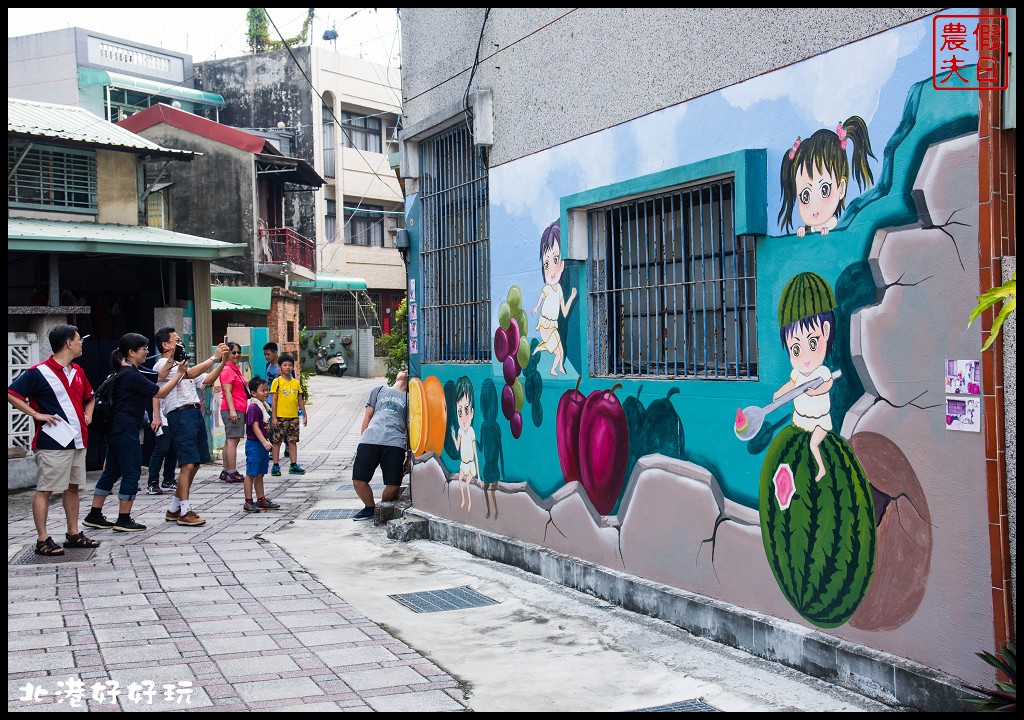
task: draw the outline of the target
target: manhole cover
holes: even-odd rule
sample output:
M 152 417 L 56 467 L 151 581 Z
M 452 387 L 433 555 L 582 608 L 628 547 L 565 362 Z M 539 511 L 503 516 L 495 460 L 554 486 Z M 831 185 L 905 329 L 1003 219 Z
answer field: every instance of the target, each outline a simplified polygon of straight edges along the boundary
M 495 600 L 481 594 L 467 586 L 454 588 L 403 594 L 393 594 L 388 596 L 417 613 L 437 612 L 470 608 L 498 604 Z
M 309 520 L 328 520 L 349 519 L 356 513 L 360 511 L 357 509 L 317 509 L 312 511 L 308 517 Z
M 21 550 L 10 562 L 9 565 L 25 565 L 79 562 L 91 559 L 95 552 L 95 548 L 65 548 L 62 556 L 45 556 L 34 554 L 35 547 L 34 543 Z
M 680 702 L 630 711 L 633 712 L 719 712 L 720 710 L 706 703 L 699 699 L 693 699 Z

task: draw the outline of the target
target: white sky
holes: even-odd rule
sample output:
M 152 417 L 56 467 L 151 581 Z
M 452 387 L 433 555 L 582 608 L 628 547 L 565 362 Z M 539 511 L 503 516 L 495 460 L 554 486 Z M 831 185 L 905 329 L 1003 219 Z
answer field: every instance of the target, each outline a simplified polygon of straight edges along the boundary
M 222 9 L 140 8 L 115 9 L 99 8 L 47 8 L 42 9 L 8 8 L 8 38 L 70 27 L 78 27 L 178 52 L 192 54 L 194 63 L 247 54 L 245 39 L 247 8 Z M 399 64 L 400 40 L 396 8 L 316 8 L 310 35 L 314 45 L 382 64 L 395 66 Z M 306 8 L 267 8 L 268 15 L 286 39 L 298 34 L 306 15 Z M 336 27 L 338 38 L 335 42 L 323 41 L 324 30 Z M 269 29 L 272 39 L 278 39 L 272 24 Z

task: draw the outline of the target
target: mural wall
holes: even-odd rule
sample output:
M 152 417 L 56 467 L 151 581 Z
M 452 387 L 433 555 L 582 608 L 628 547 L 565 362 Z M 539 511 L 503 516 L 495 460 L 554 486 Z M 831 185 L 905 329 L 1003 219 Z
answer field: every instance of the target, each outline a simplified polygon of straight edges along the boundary
M 981 395 L 949 399 L 948 369 L 978 368 L 981 330 L 965 328 L 978 291 L 978 98 L 971 93 L 933 90 L 930 18 L 490 170 L 493 358 L 490 365 L 433 366 L 414 356 L 410 406 L 415 506 L 431 513 L 814 628 L 982 683 L 989 677 L 972 652 L 992 645 L 993 620 L 983 439 L 981 407 L 968 419 L 968 404 Z M 743 157 L 733 202 L 721 215 L 753 240 L 755 372 L 715 380 L 697 372 L 666 379 L 597 367 L 593 358 L 607 338 L 591 320 L 603 298 L 594 285 L 596 255 L 586 214 L 598 200 L 657 192 L 670 178 L 712 176 L 721 159 Z M 666 343 L 635 346 L 641 363 Z

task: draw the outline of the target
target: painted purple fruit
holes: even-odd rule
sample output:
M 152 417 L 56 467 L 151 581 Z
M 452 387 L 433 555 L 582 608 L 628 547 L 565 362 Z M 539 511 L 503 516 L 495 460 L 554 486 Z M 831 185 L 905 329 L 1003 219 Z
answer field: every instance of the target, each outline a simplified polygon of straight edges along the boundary
M 517 439 L 521 436 L 523 425 L 522 416 L 520 412 L 514 412 L 510 420 L 510 426 L 511 432 L 514 438 Z
M 509 385 L 513 384 L 518 376 L 519 372 L 515 358 L 512 355 L 505 358 L 503 365 L 503 373 L 506 384 Z
M 587 398 L 581 414 L 579 436 L 579 458 L 581 482 L 596 510 L 603 515 L 609 514 L 615 506 L 623 486 L 628 455 L 628 430 L 625 413 L 614 392 L 623 385 L 617 382 L 610 390 L 595 390 Z
M 566 483 L 580 480 L 579 437 L 580 422 L 586 398 L 579 390 L 580 383 L 583 378 L 579 377 L 575 389 L 566 391 L 559 400 L 556 413 L 556 428 L 557 448 L 562 472 Z
M 512 386 L 507 385 L 502 389 L 501 402 L 502 412 L 506 419 L 511 420 L 515 412 L 515 398 Z
M 507 353 L 511 356 L 516 356 L 521 338 L 519 325 L 516 319 L 510 317 L 510 326 L 506 333 L 507 337 Z
M 499 362 L 504 362 L 508 356 L 508 336 L 505 330 L 500 327 L 495 330 L 494 339 L 494 344 L 495 356 Z

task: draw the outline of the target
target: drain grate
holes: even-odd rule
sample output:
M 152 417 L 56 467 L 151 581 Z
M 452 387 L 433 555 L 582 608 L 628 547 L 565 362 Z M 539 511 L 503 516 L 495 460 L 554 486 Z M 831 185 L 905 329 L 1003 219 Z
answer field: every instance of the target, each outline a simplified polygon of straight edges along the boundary
M 308 517 L 309 520 L 327 520 L 350 519 L 360 510 L 356 509 L 317 509 L 312 511 Z
M 413 611 L 419 613 L 437 612 L 487 606 L 497 604 L 497 601 L 481 594 L 467 586 L 463 587 L 403 594 L 393 594 L 388 596 Z
M 717 712 L 722 711 L 717 708 L 706 703 L 699 699 L 693 699 L 680 702 L 635 710 L 630 712 Z
M 35 543 L 26 547 L 10 560 L 9 565 L 16 565 L 57 564 L 61 563 L 80 562 L 91 559 L 95 552 L 95 548 L 65 548 L 63 556 L 43 556 L 35 554 Z
M 340 492 L 353 491 L 353 486 L 350 482 L 341 486 L 336 489 L 336 492 Z M 381 483 L 370 483 L 369 486 L 373 491 L 383 490 L 385 486 L 382 481 Z

